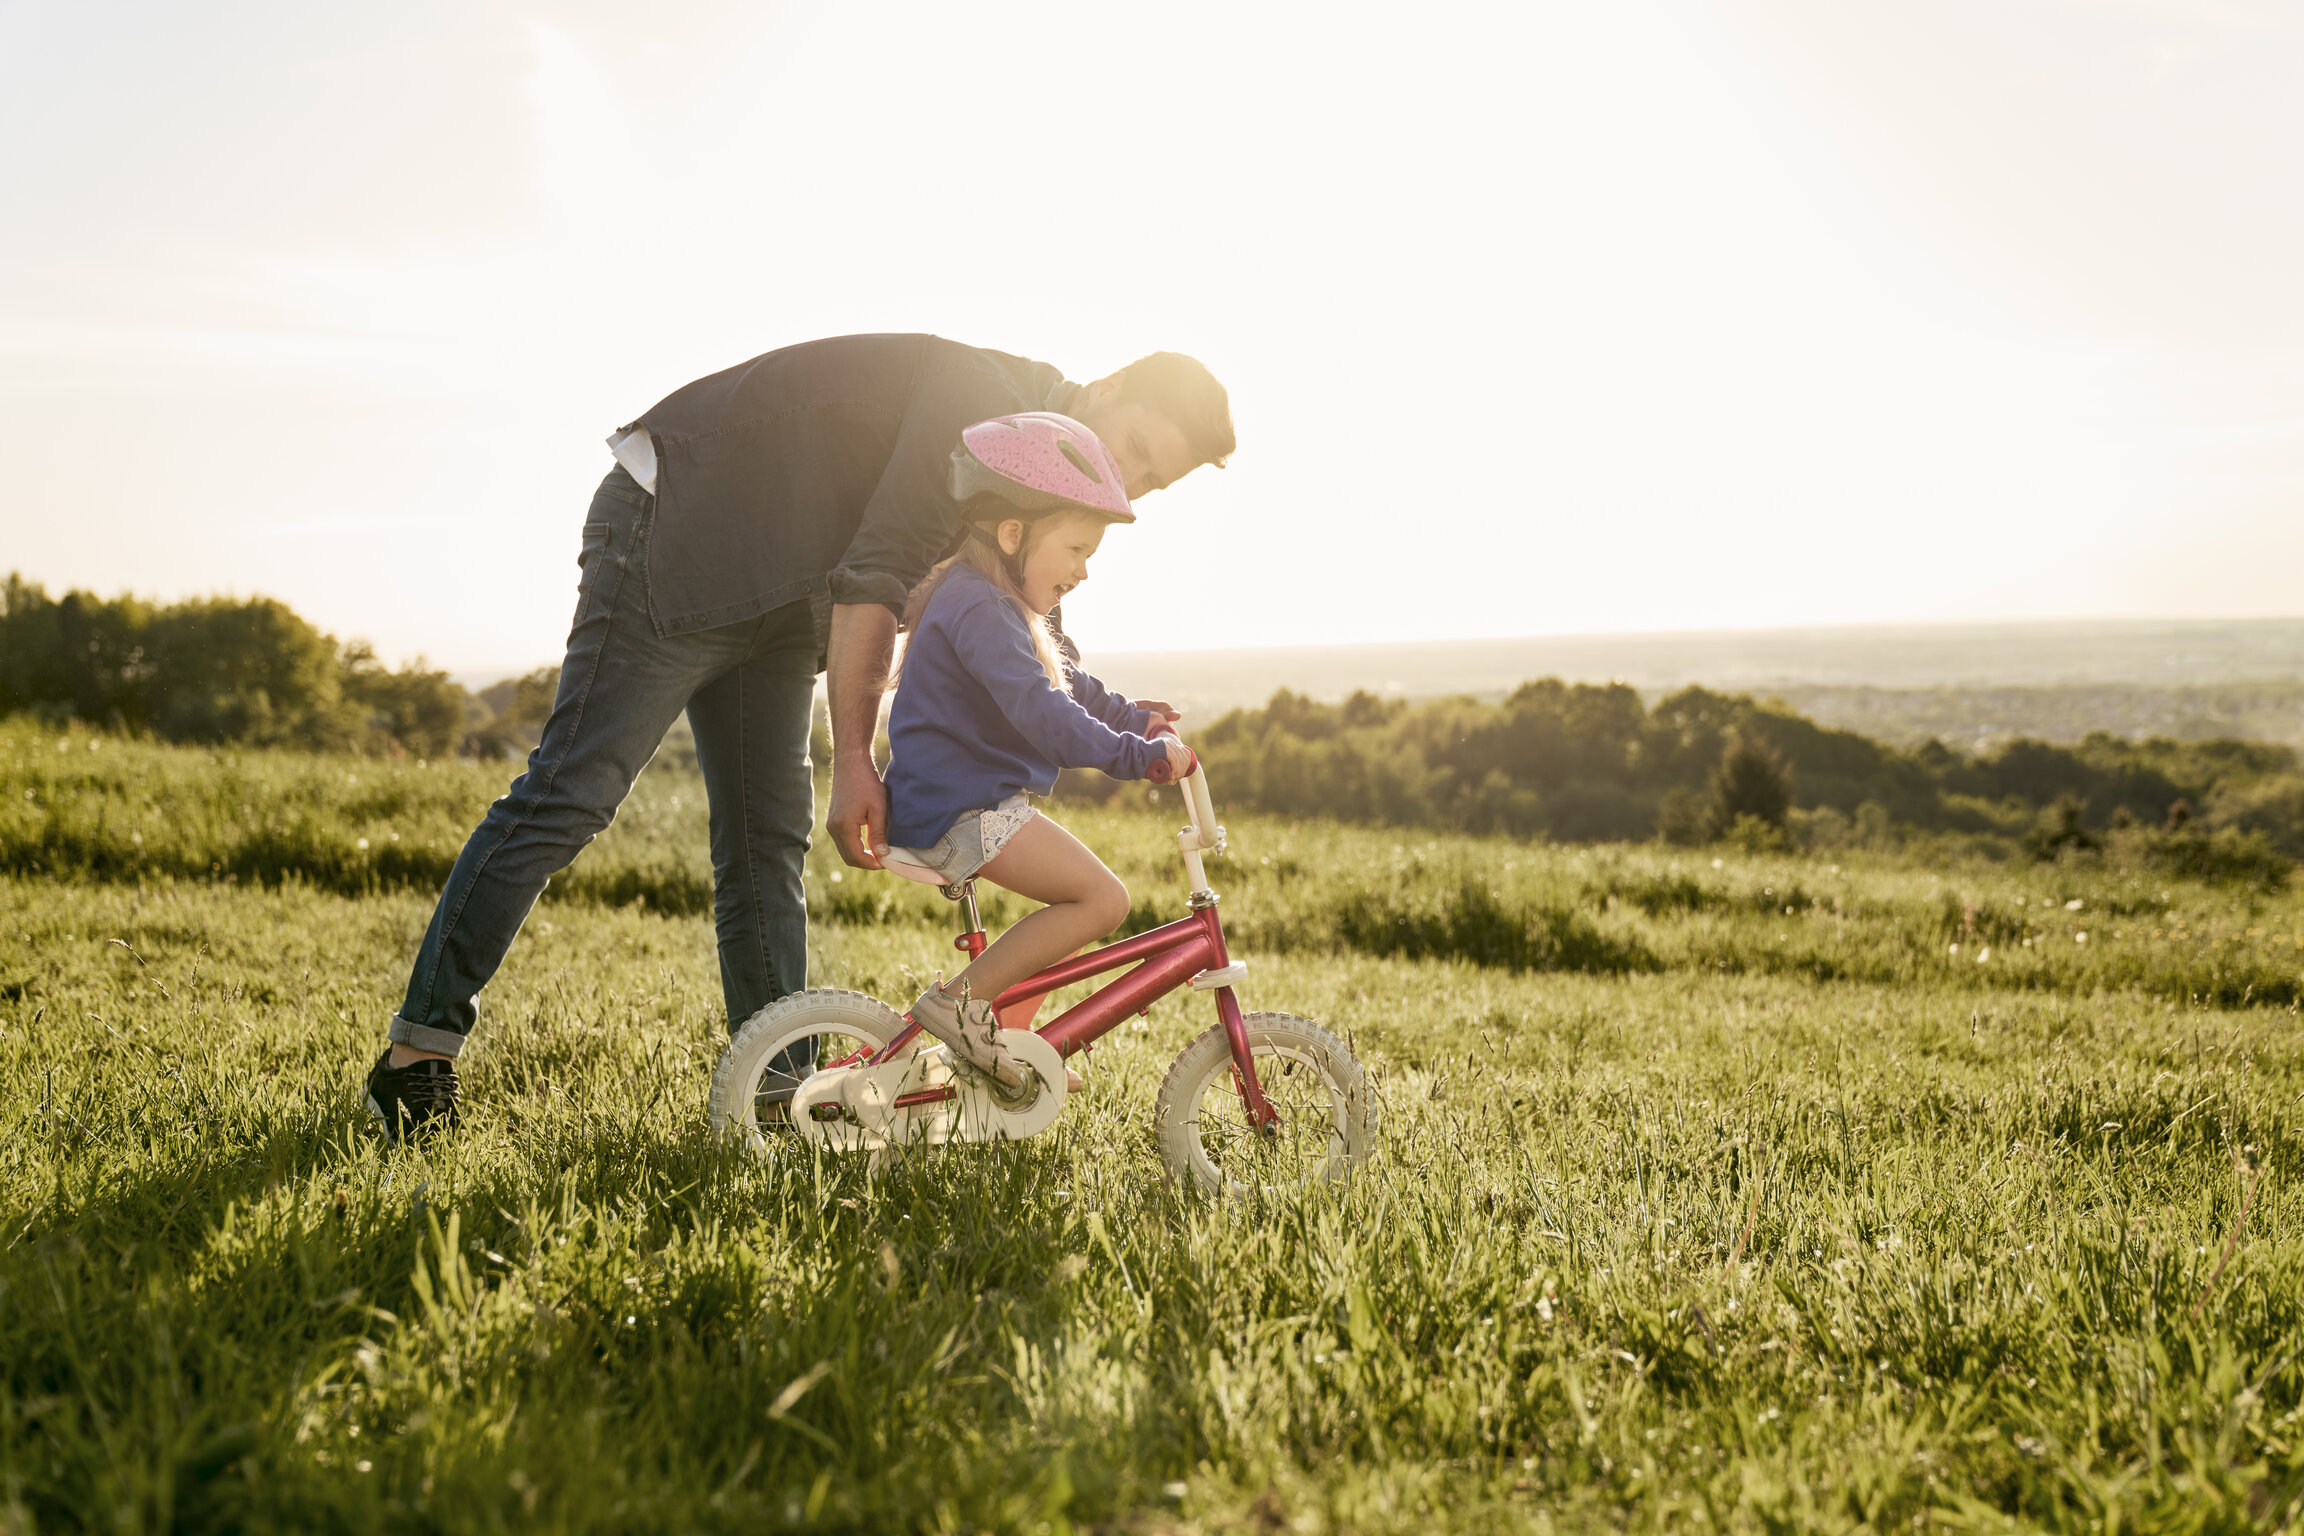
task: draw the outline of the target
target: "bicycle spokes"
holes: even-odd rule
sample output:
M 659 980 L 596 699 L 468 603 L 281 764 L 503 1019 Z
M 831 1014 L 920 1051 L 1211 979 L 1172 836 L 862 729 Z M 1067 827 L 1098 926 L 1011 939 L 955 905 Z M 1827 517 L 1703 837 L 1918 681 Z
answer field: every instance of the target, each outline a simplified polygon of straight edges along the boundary
M 1228 1184 L 1252 1187 L 1288 1187 L 1319 1178 L 1330 1162 L 1344 1154 L 1347 1118 L 1343 1094 L 1326 1083 L 1317 1063 L 1307 1055 L 1284 1048 L 1262 1047 L 1251 1052 L 1258 1077 L 1275 1119 L 1261 1127 L 1253 1125 L 1244 1086 L 1235 1068 L 1211 1080 L 1195 1105 L 1198 1138 L 1209 1161 Z

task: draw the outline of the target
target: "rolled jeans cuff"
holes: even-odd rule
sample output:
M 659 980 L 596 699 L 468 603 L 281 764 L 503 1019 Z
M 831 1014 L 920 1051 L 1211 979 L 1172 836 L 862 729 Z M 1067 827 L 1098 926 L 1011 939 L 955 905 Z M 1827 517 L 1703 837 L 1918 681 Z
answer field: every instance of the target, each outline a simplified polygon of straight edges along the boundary
M 388 1039 L 394 1043 L 407 1045 L 415 1049 L 455 1057 L 460 1055 L 466 1041 L 466 1036 L 438 1027 L 414 1023 L 396 1015 L 389 1026 Z

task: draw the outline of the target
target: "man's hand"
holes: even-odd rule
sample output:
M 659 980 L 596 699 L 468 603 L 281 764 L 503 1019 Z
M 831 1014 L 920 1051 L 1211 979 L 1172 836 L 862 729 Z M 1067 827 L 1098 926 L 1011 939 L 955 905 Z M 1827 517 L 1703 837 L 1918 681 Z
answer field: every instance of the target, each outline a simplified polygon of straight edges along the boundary
M 888 798 L 871 754 L 881 698 L 885 693 L 896 631 L 895 616 L 877 604 L 842 605 L 833 608 L 827 671 L 828 704 L 833 742 L 833 782 L 827 828 L 843 861 L 853 867 L 878 869 L 887 850 Z
M 882 861 L 888 851 L 886 836 L 888 801 L 884 786 L 869 758 L 844 770 L 836 757 L 827 826 L 842 860 L 850 866 L 871 869 L 883 868 Z
M 1146 711 L 1153 717 L 1147 728 L 1147 735 L 1156 735 L 1166 731 L 1172 733 L 1176 723 L 1181 717 L 1182 711 L 1165 701 L 1149 700 L 1134 700 L 1134 707 Z

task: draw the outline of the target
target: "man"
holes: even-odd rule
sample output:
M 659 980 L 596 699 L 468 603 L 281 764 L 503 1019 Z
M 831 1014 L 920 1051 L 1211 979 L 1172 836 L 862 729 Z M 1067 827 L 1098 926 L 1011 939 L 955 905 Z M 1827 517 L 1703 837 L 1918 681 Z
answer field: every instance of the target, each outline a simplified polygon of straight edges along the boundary
M 829 831 L 847 864 L 875 869 L 886 850 L 887 799 L 870 752 L 906 594 L 963 534 L 945 475 L 962 428 L 993 416 L 1047 409 L 1081 420 L 1114 452 L 1132 499 L 1172 483 L 1203 463 L 1222 465 L 1235 446 L 1227 393 L 1199 362 L 1158 352 L 1083 387 L 1047 365 L 924 335 L 867 335 L 817 341 L 775 351 L 683 387 L 608 439 L 617 461 L 595 494 L 583 531 L 577 606 L 553 710 L 522 777 L 490 809 L 455 863 L 416 958 L 406 998 L 368 1081 L 368 1104 L 395 1138 L 453 1125 L 460 1091 L 453 1063 L 478 1019 L 477 999 L 546 883 L 605 827 L 676 717 L 687 711 L 708 793 L 720 969 L 730 1029 L 805 982 L 806 940 L 802 872 L 813 809 L 808 743 L 814 676 L 827 665 L 834 757 Z

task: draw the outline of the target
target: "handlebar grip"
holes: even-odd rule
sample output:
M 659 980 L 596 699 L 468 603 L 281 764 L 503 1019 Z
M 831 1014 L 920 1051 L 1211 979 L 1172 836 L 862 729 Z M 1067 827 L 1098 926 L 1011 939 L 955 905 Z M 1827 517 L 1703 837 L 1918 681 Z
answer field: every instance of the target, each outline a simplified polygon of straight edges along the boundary
M 1181 777 L 1188 777 L 1197 770 L 1198 764 L 1197 756 L 1186 747 L 1188 762 L 1181 776 L 1177 773 L 1164 750 L 1161 755 L 1154 758 L 1147 771 L 1147 779 L 1155 785 L 1167 785 L 1175 783 Z

